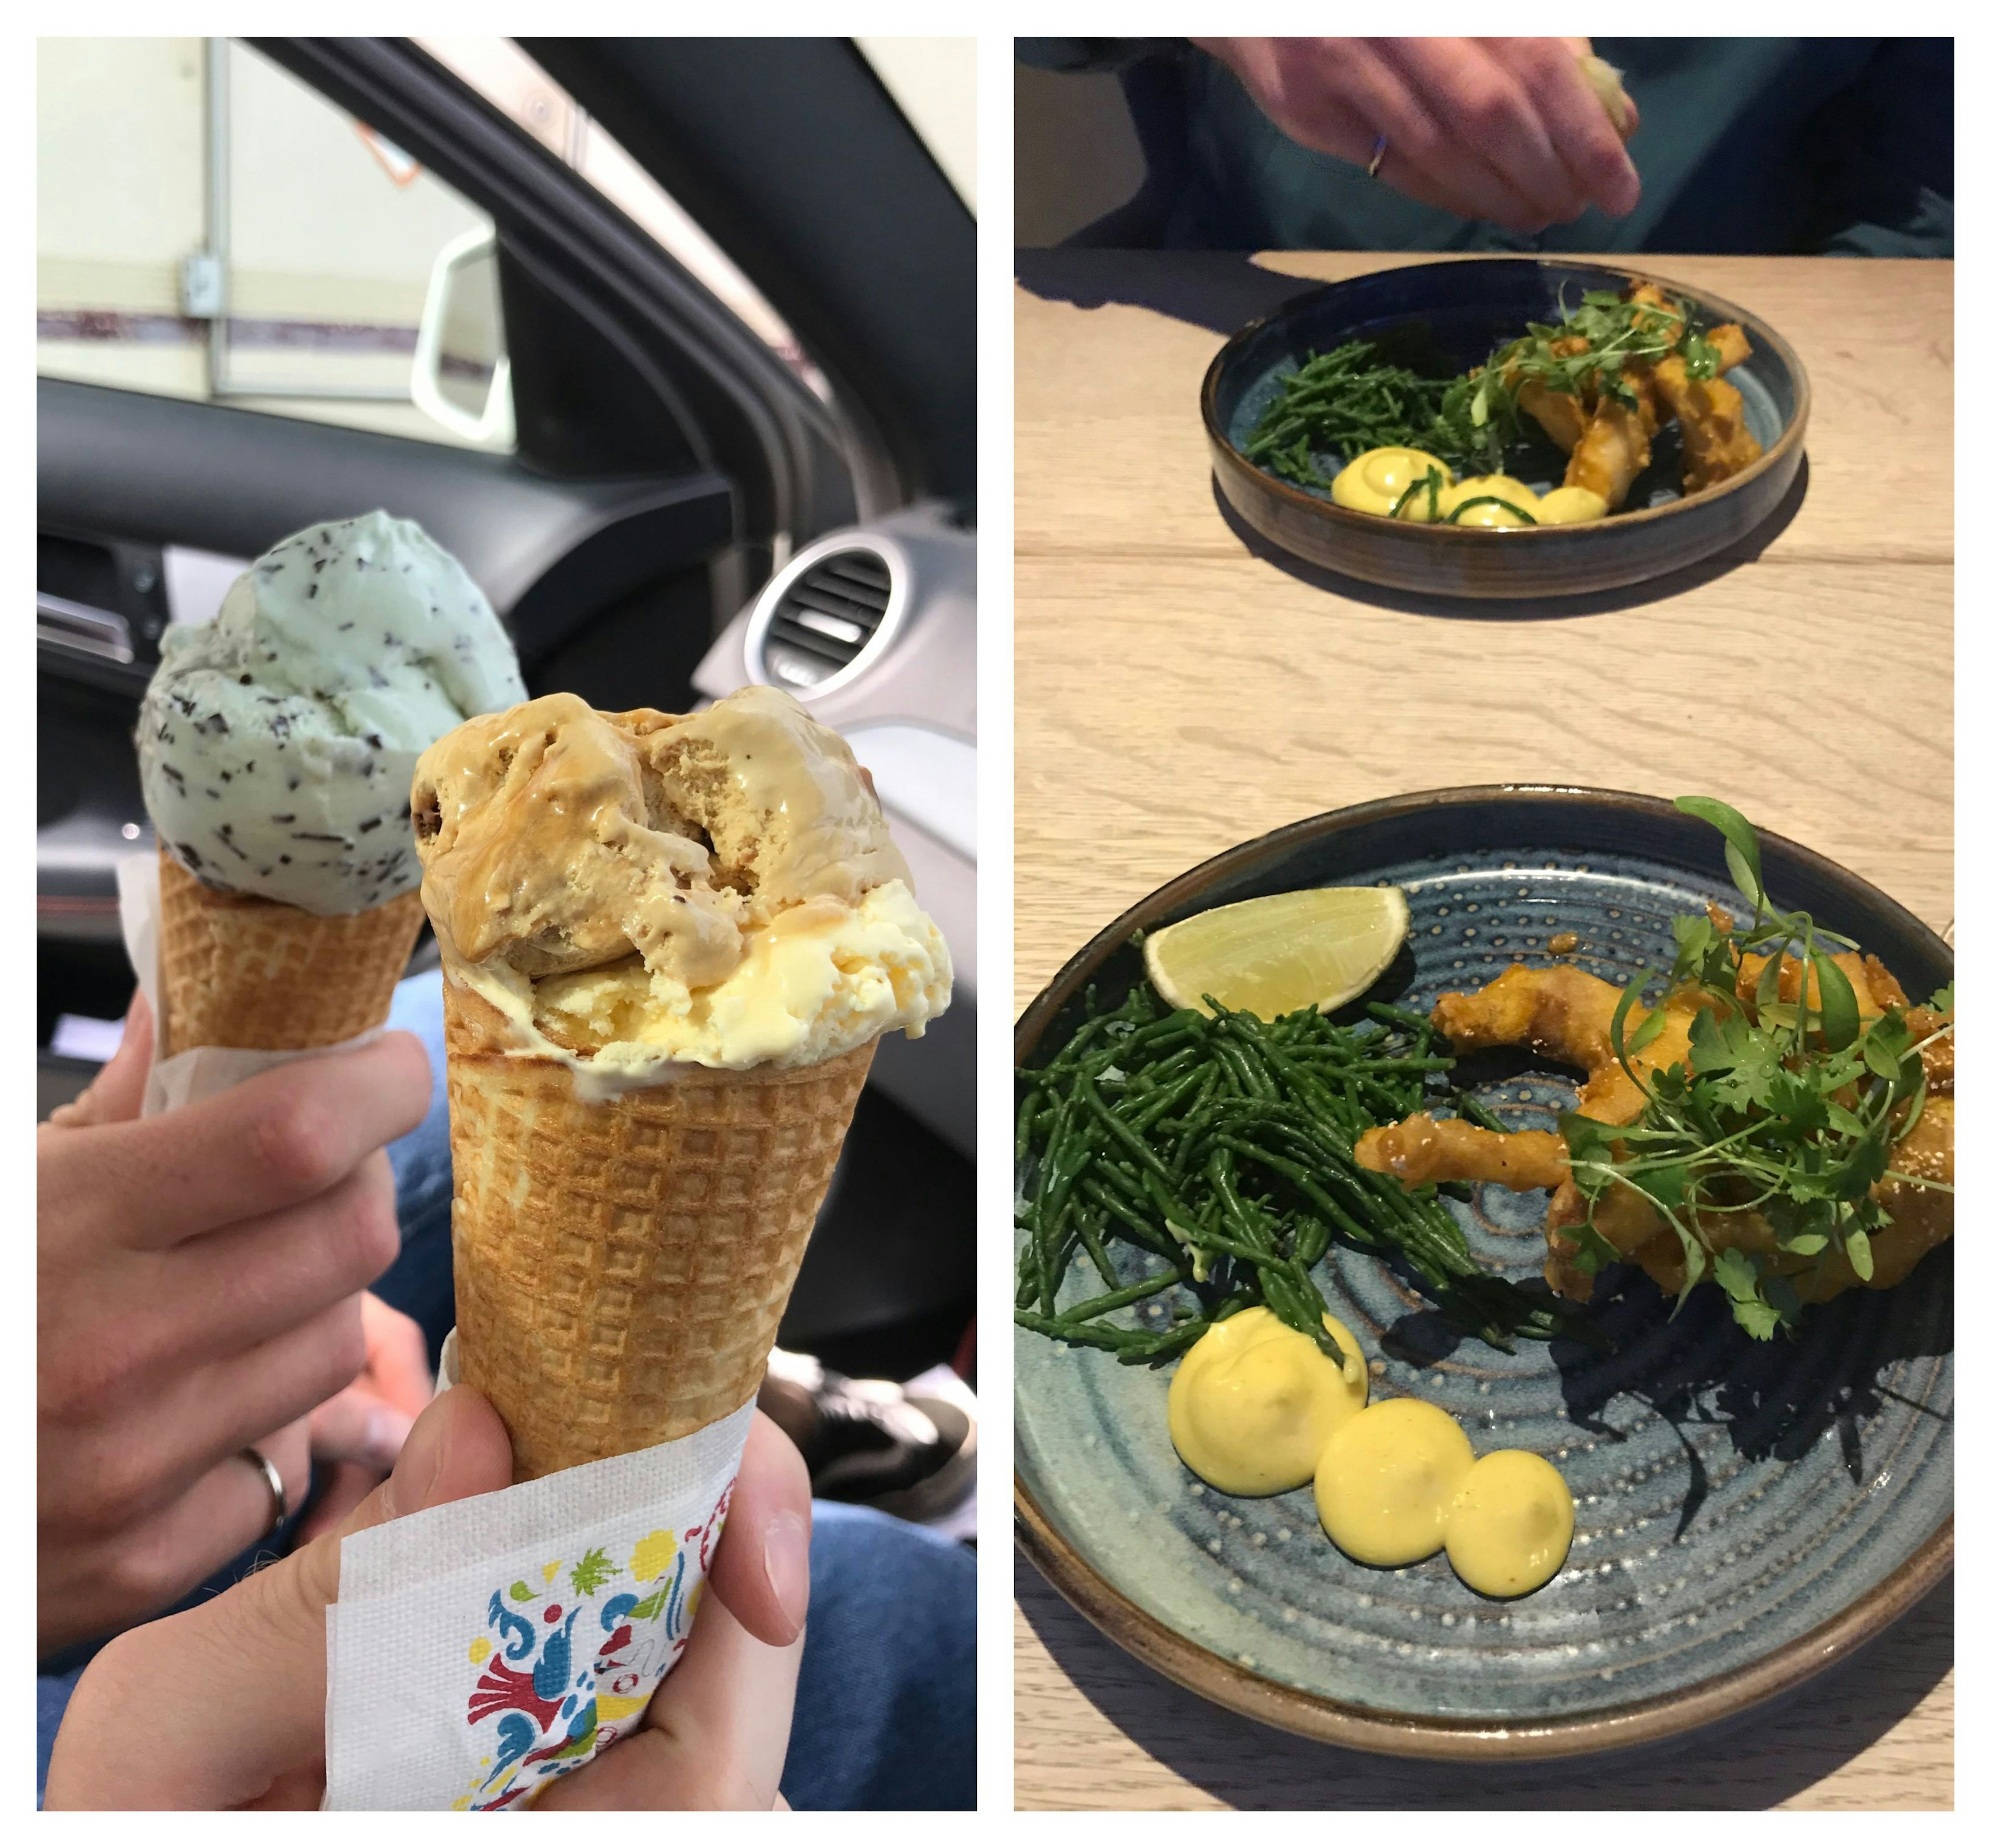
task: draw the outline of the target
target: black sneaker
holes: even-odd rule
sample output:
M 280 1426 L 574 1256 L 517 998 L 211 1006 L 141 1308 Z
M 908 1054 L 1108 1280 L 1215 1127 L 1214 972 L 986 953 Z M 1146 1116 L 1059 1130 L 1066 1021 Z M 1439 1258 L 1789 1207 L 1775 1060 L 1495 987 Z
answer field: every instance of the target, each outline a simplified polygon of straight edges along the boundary
M 944 1386 L 911 1391 L 890 1381 L 853 1380 L 825 1369 L 818 1360 L 776 1348 L 771 1354 L 758 1404 L 794 1441 L 808 1467 L 813 1493 L 824 1499 L 864 1503 L 914 1521 L 935 1520 L 960 1506 L 974 1487 L 977 1427 L 972 1391 L 950 1374 Z

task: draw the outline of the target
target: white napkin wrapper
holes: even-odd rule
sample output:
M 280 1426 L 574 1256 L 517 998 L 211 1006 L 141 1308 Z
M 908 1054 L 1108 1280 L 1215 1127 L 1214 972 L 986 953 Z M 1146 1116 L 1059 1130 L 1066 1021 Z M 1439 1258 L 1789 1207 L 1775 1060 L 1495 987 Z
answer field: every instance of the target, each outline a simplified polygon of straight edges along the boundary
M 301 1058 L 357 1049 L 379 1038 L 383 1029 L 376 1028 L 329 1047 L 278 1051 L 199 1047 L 161 1061 L 156 1056 L 148 1076 L 141 1115 L 149 1116 L 203 1100 L 277 1066 Z M 125 948 L 156 1026 L 163 1020 L 160 972 L 161 904 L 159 868 L 155 853 L 122 858 L 116 867 L 121 923 Z
M 327 1809 L 489 1809 L 524 1806 L 547 1781 L 574 1770 L 638 1726 L 650 1697 L 682 1653 L 723 1525 L 754 1409 L 753 1403 L 683 1439 L 423 1512 L 366 1530 L 342 1542 L 339 1600 L 328 1611 Z M 454 1333 L 442 1354 L 438 1391 L 457 1381 Z

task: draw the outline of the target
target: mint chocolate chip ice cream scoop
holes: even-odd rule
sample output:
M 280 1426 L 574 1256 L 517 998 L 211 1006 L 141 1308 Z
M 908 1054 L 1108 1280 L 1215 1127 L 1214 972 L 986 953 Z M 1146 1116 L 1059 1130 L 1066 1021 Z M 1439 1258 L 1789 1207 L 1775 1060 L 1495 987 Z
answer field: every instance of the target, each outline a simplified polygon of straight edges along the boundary
M 485 596 L 458 562 L 414 524 L 379 512 L 313 526 L 278 543 L 237 579 L 212 623 L 169 628 L 140 714 L 137 739 L 145 801 L 162 845 L 187 871 L 212 888 L 264 898 L 320 915 L 348 915 L 371 909 L 420 885 L 408 803 L 416 760 L 430 744 L 473 715 L 511 708 L 526 697 L 512 644 Z

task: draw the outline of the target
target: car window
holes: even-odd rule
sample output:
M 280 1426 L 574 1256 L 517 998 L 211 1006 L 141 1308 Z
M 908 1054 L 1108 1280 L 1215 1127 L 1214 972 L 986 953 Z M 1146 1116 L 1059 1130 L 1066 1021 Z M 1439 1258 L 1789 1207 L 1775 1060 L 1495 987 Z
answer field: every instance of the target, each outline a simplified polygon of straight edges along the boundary
M 509 394 L 489 219 L 392 143 L 250 48 L 223 39 L 42 39 L 37 56 L 37 357 L 40 374 L 502 451 L 512 447 Z
M 465 36 L 417 37 L 414 42 L 561 160 L 642 229 L 799 375 L 826 403 L 832 397 L 827 379 L 808 357 L 788 325 L 723 250 L 662 187 L 526 53 L 509 38 Z

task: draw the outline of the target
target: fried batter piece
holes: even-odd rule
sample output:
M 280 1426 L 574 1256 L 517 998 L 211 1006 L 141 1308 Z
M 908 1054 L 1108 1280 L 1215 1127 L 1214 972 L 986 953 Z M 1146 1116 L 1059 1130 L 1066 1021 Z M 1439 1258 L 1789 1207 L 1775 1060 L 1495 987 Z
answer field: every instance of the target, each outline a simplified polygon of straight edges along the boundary
M 1676 420 L 1680 425 L 1684 453 L 1683 491 L 1693 494 L 1735 474 L 1761 457 L 1761 446 L 1747 429 L 1741 393 L 1724 379 L 1694 379 L 1676 352 L 1656 361 L 1635 361 L 1624 366 L 1618 378 L 1636 398 L 1635 407 L 1592 388 L 1583 399 L 1530 382 L 1520 387 L 1516 401 L 1570 457 L 1563 484 L 1583 487 L 1598 494 L 1613 511 L 1622 506 L 1637 477 L 1650 464 L 1652 438 L 1664 423 Z M 1740 326 L 1725 323 L 1703 336 L 1716 350 L 1722 374 L 1748 359 L 1752 349 Z M 1635 287 L 1629 300 L 1673 311 L 1674 305 L 1655 284 Z M 1550 351 L 1560 358 L 1588 351 L 1588 341 L 1574 336 L 1554 343 Z
M 1475 994 L 1443 994 L 1432 1011 L 1433 1023 L 1458 1051 L 1521 1045 L 1547 1058 L 1581 1067 L 1589 1075 L 1579 1095 L 1578 1109 L 1597 1121 L 1624 1124 L 1635 1117 L 1645 1101 L 1637 1084 L 1617 1062 L 1611 1043 L 1610 1026 L 1622 990 L 1568 964 L 1534 970 L 1516 963 Z M 1416 1185 L 1440 1180 L 1494 1181 L 1515 1189 L 1559 1186 L 1568 1179 L 1567 1153 L 1559 1135 L 1543 1131 L 1493 1132 L 1457 1119 L 1436 1119 L 1420 1113 L 1399 1123 L 1370 1130 L 1358 1141 L 1356 1158 L 1363 1165 Z M 1694 1007 L 1681 1000 L 1669 1008 L 1667 1023 L 1633 1064 L 1641 1073 L 1683 1060 Z M 1635 1004 L 1626 1021 L 1628 1038 L 1649 1011 Z
M 1587 1300 L 1593 1279 L 1574 1263 L 1577 1245 L 1571 1229 L 1588 1219 L 1621 1256 L 1645 1270 L 1662 1289 L 1676 1294 L 1685 1279 L 1680 1238 L 1649 1200 L 1622 1185 L 1611 1187 L 1592 1209 L 1569 1177 L 1567 1150 L 1559 1135 L 1534 1130 L 1499 1134 L 1456 1119 L 1435 1119 L 1423 1113 L 1365 1133 L 1355 1150 L 1360 1163 L 1414 1186 L 1440 1180 L 1494 1181 L 1514 1188 L 1552 1187 L 1545 1276 L 1560 1296 Z M 1577 1107 L 1591 1120 L 1618 1126 L 1635 1121 L 1646 1102 L 1639 1085 L 1616 1060 L 1608 1030 L 1622 990 L 1567 964 L 1539 970 L 1516 964 L 1476 993 L 1441 995 L 1431 1017 L 1458 1051 L 1516 1045 L 1586 1072 Z M 1874 1289 L 1891 1288 L 1954 1231 L 1953 1194 L 1914 1182 L 1954 1183 L 1954 1035 L 1927 1047 L 1922 1055 L 1929 1088 L 1921 1118 L 1892 1149 L 1889 1174 L 1874 1191 L 1892 1222 L 1870 1235 Z M 1821 1303 L 1861 1283 L 1843 1252 L 1806 1259 L 1778 1249 L 1772 1228 L 1758 1211 L 1704 1214 L 1700 1225 L 1713 1252 L 1735 1246 L 1757 1255 L 1768 1273 L 1788 1276 L 1801 1300 Z M 1708 1007 L 1734 1005 L 1726 997 L 1690 990 L 1669 1000 L 1665 1025 L 1631 1063 L 1639 1076 L 1690 1061 L 1689 1034 L 1694 1016 Z M 1877 958 L 1847 952 L 1831 959 L 1847 975 L 1863 1017 L 1871 1019 L 1907 1000 L 1899 983 Z M 1938 1029 L 1943 1017 L 1921 1007 L 1906 1010 L 1907 1024 L 1918 1041 Z M 1799 964 L 1782 958 L 1777 980 L 1780 999 L 1797 999 Z M 1737 984 L 1743 996 L 1752 995 L 1767 958 L 1744 956 Z M 1626 1017 L 1627 1040 L 1649 1011 L 1635 1003 Z M 1726 916 L 1710 908 L 1717 929 L 1731 928 Z M 1807 999 L 1815 1005 L 1819 995 L 1814 973 Z
M 1761 457 L 1761 445 L 1747 428 L 1741 393 L 1724 379 L 1696 379 L 1689 376 L 1685 362 L 1675 354 L 1659 362 L 1652 372 L 1655 386 L 1669 412 L 1681 426 L 1684 454 L 1682 479 L 1683 493 L 1692 494 L 1733 476 Z

